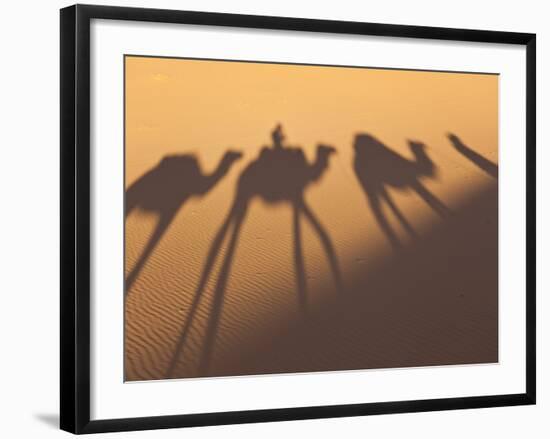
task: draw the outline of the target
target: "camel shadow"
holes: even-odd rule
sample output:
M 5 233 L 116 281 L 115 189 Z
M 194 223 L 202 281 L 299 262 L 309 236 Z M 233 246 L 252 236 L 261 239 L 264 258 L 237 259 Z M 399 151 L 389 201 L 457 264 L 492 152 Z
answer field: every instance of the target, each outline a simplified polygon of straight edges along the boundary
M 249 209 L 250 202 L 257 197 L 270 204 L 286 204 L 291 206 L 293 227 L 293 254 L 297 294 L 300 308 L 305 312 L 307 308 L 307 285 L 302 246 L 300 219 L 305 218 L 312 227 L 321 243 L 329 264 L 337 290 L 342 291 L 342 278 L 335 250 L 329 235 L 305 200 L 304 195 L 307 187 L 322 178 L 329 165 L 329 157 L 336 151 L 332 146 L 318 145 L 316 159 L 310 164 L 301 148 L 283 145 L 284 138 L 282 128 L 279 124 L 272 133 L 273 145 L 262 149 L 258 157 L 246 166 L 238 179 L 235 196 L 230 210 L 214 238 L 206 258 L 202 273 L 190 309 L 175 347 L 173 357 L 167 372 L 167 377 L 172 377 L 179 360 L 183 356 L 187 337 L 197 313 L 207 282 L 213 275 L 213 268 L 218 257 L 221 253 L 224 240 L 228 241 L 215 285 L 199 361 L 198 370 L 200 377 L 207 374 L 211 355 L 213 350 L 224 301 L 224 297 L 240 234 Z
M 498 178 L 498 166 L 494 163 L 482 156 L 472 149 L 463 143 L 459 137 L 449 132 L 448 137 L 450 141 L 456 150 L 482 170 L 492 177 L 496 179 Z
M 426 147 L 424 143 L 409 141 L 409 147 L 414 157 L 414 160 L 407 159 L 394 151 L 371 135 L 362 133 L 355 136 L 354 147 L 355 154 L 353 165 L 355 173 L 364 191 L 375 218 L 382 231 L 394 249 L 399 249 L 402 245 L 396 233 L 390 224 L 389 219 L 383 211 L 382 202 L 386 203 L 401 225 L 411 238 L 417 238 L 415 230 L 392 198 L 388 190 L 390 188 L 403 191 L 412 190 L 430 206 L 432 210 L 442 217 L 448 216 L 451 212 L 449 208 L 423 185 L 421 179 L 436 178 L 436 166 L 425 151 Z
M 135 209 L 156 214 L 158 219 L 154 230 L 137 261 L 125 280 L 125 297 L 126 297 L 150 257 L 177 214 L 186 201 L 195 196 L 203 196 L 211 190 L 226 175 L 233 163 L 241 157 L 240 152 L 228 151 L 220 161 L 216 169 L 209 175 L 203 173 L 198 160 L 195 156 L 190 154 L 165 156 L 156 166 L 143 175 L 127 189 L 125 196 L 125 213 L 126 219 Z

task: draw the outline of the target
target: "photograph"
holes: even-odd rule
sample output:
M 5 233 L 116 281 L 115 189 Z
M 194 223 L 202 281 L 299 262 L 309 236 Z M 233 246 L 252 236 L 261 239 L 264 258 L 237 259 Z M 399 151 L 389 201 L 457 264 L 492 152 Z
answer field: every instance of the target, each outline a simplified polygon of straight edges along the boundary
M 59 10 L 60 206 L 59 251 L 59 427 L 77 434 L 316 420 L 391 414 L 420 414 L 395 434 L 416 430 L 442 411 L 441 428 L 479 409 L 537 405 L 536 271 L 537 261 L 536 206 L 536 27 L 491 26 L 464 16 L 460 21 L 424 21 L 420 12 L 403 22 L 363 11 L 363 15 L 314 14 L 307 6 L 280 15 L 272 11 L 169 9 L 113 5 L 70 5 Z M 310 431 L 283 433 L 284 425 L 273 435 L 312 435 Z M 379 420 L 379 432 L 386 435 L 388 425 Z M 337 426 L 326 435 L 341 434 Z M 496 417 L 485 425 L 502 423 Z
M 499 73 L 440 71 L 372 67 L 149 56 L 124 54 L 124 178 L 124 316 L 124 381 L 139 381 L 274 374 L 284 374 L 499 363 Z

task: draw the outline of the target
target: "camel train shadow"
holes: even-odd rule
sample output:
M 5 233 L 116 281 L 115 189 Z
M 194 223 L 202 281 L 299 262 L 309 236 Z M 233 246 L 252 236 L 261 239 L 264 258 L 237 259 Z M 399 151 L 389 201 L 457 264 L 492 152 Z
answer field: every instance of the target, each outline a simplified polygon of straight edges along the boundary
M 335 153 L 335 148 L 319 143 L 314 163 L 308 163 L 302 148 L 284 145 L 284 137 L 281 125 L 277 125 L 272 134 L 273 145 L 262 149 L 256 159 L 247 165 L 238 178 L 234 200 L 226 217 L 213 240 L 205 262 L 195 295 L 174 351 L 174 355 L 167 373 L 168 378 L 173 375 L 179 359 L 183 357 L 186 340 L 195 318 L 207 283 L 213 274 L 213 269 L 217 258 L 221 254 L 224 241 L 228 242 L 215 284 L 199 362 L 199 374 L 204 376 L 207 372 L 216 337 L 228 281 L 240 234 L 252 200 L 257 197 L 270 204 L 285 204 L 291 206 L 293 222 L 293 254 L 297 295 L 300 308 L 305 312 L 307 308 L 307 286 L 303 255 L 300 219 L 305 218 L 312 227 L 321 243 L 327 258 L 337 291 L 342 291 L 342 278 L 334 246 L 328 232 L 308 205 L 304 197 L 306 189 L 313 183 L 319 181 L 328 169 L 330 156 Z
M 222 178 L 227 174 L 233 163 L 241 157 L 241 152 L 228 151 L 220 161 L 216 169 L 209 175 L 203 173 L 198 160 L 194 155 L 173 155 L 165 156 L 157 165 L 142 176 L 127 189 L 125 203 L 125 213 L 126 219 L 135 209 L 156 214 L 158 219 L 154 230 L 137 261 L 125 280 L 125 296 L 127 296 L 146 263 L 181 208 L 190 198 L 203 196 L 213 189 Z
M 307 319 L 296 316 L 282 316 L 285 323 L 263 330 L 260 322 L 256 334 L 218 355 L 212 363 L 208 376 L 231 376 L 428 366 L 489 363 L 498 362 L 498 185 L 496 179 L 466 189 L 466 198 L 453 205 L 453 213 L 423 185 L 438 174 L 435 164 L 422 144 L 410 142 L 411 158 L 405 158 L 368 134 L 359 134 L 354 141 L 355 155 L 353 163 L 357 177 L 369 203 L 352 207 L 358 214 L 370 204 L 373 210 L 373 227 L 382 229 L 384 239 L 401 246 L 392 229 L 385 228 L 390 219 L 382 214 L 381 203 L 390 215 L 396 215 L 395 224 L 415 233 L 407 219 L 414 220 L 390 195 L 389 191 L 406 190 L 443 217 L 388 257 L 382 257 L 373 263 L 347 267 L 344 296 L 333 294 L 333 284 L 320 285 L 314 293 L 323 299 L 316 303 Z M 464 155 L 483 170 L 477 155 Z M 369 246 L 368 235 L 366 241 L 355 244 Z
M 189 343 L 190 333 L 200 314 L 199 308 L 202 302 L 207 302 L 209 308 L 200 347 L 197 376 L 208 376 L 212 355 L 215 345 L 228 283 L 239 240 L 252 200 L 258 198 L 269 204 L 285 205 L 291 207 L 293 235 L 292 254 L 298 306 L 305 316 L 308 309 L 308 286 L 302 244 L 301 220 L 305 219 L 320 242 L 333 278 L 336 291 L 344 291 L 343 281 L 335 248 L 328 232 L 305 200 L 306 191 L 312 184 L 320 181 L 328 170 L 331 156 L 337 151 L 331 146 L 319 143 L 313 163 L 307 160 L 302 148 L 286 145 L 282 128 L 279 124 L 272 133 L 272 145 L 263 147 L 256 158 L 245 166 L 238 178 L 233 202 L 211 243 L 189 308 L 174 348 L 165 378 L 177 378 L 179 366 Z M 416 238 L 417 234 L 406 216 L 390 195 L 390 190 L 411 191 L 417 195 L 440 217 L 447 218 L 452 212 L 443 202 L 427 189 L 423 182 L 437 177 L 438 169 L 426 151 L 426 146 L 418 142 L 408 142 L 414 159 L 405 158 L 369 134 L 356 134 L 353 146 L 354 151 L 353 168 L 378 225 L 394 250 L 404 249 L 383 207 L 387 207 L 410 237 Z M 211 191 L 228 173 L 234 164 L 243 155 L 239 152 L 228 150 L 210 175 L 203 172 L 197 158 L 190 154 L 165 156 L 156 166 L 138 179 L 126 190 L 125 211 L 126 218 L 136 209 L 156 214 L 158 219 L 152 234 L 126 278 L 125 287 L 126 297 L 179 211 L 190 198 L 203 196 Z M 497 177 L 498 167 L 462 143 L 456 135 L 449 135 L 449 139 L 457 151 L 490 175 Z M 210 280 L 214 280 L 212 295 L 207 301 L 205 290 Z M 415 245 L 422 245 L 421 240 L 415 240 Z M 351 286 L 346 282 L 348 293 Z
M 374 137 L 368 134 L 358 134 L 355 138 L 353 167 L 357 178 L 366 195 L 369 205 L 380 228 L 394 249 L 400 249 L 402 245 L 396 233 L 390 224 L 389 219 L 383 211 L 382 203 L 386 203 L 399 222 L 412 239 L 417 237 L 415 230 L 392 198 L 388 189 L 394 189 L 402 191 L 413 191 L 429 205 L 433 211 L 443 218 L 451 213 L 449 208 L 423 185 L 422 180 L 435 178 L 437 174 L 437 167 L 426 152 L 426 146 L 422 143 L 409 141 L 409 147 L 414 157 L 414 160 L 407 159 L 394 151 Z

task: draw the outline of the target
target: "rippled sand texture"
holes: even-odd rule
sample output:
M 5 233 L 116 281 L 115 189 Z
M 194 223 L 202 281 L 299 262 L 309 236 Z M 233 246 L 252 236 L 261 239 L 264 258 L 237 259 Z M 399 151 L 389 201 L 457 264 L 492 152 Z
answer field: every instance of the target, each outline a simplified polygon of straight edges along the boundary
M 484 75 L 126 57 L 126 208 L 125 377 L 133 380 L 498 362 L 498 75 Z

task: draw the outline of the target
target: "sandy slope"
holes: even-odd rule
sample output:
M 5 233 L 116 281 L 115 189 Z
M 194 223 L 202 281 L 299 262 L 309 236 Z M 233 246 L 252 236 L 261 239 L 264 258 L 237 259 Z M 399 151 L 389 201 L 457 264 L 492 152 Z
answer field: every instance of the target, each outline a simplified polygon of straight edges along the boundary
M 130 275 L 154 231 L 164 197 L 180 185 L 191 194 L 181 202 L 164 233 L 127 292 L 125 316 L 125 359 L 127 380 L 185 377 L 489 362 L 497 361 L 497 182 L 475 157 L 454 148 L 446 133 L 454 132 L 468 148 L 496 164 L 497 160 L 497 76 L 278 66 L 127 58 L 126 187 L 130 187 L 169 154 L 195 155 L 203 176 L 212 174 L 228 149 L 241 151 L 242 155 L 208 192 L 192 191 L 175 176 L 156 183 L 146 202 L 150 209 L 133 209 L 126 221 L 126 276 Z M 221 289 L 216 286 L 228 248 L 229 232 L 193 314 L 198 284 L 215 237 L 231 208 L 239 174 L 257 157 L 262 146 L 271 144 L 270 131 L 281 121 L 289 144 L 303 148 L 310 165 L 314 161 L 319 141 L 337 148 L 319 182 L 307 188 L 303 196 L 333 243 L 345 287 L 337 291 L 320 236 L 306 219 L 300 220 L 307 289 L 307 308 L 302 309 L 297 285 L 292 210 L 289 203 L 270 204 L 256 197 L 249 205 L 229 268 L 226 285 Z M 414 164 L 408 140 L 426 143 L 426 152 L 437 168 L 437 176 L 419 178 L 424 186 L 454 212 L 444 219 L 406 184 L 401 190 L 389 189 L 393 201 L 419 236 L 412 238 L 386 204 L 382 213 L 404 246 L 395 250 L 377 220 L 354 170 L 354 142 L 358 134 L 370 133 L 389 150 Z M 377 171 L 380 179 L 393 178 L 391 166 Z

